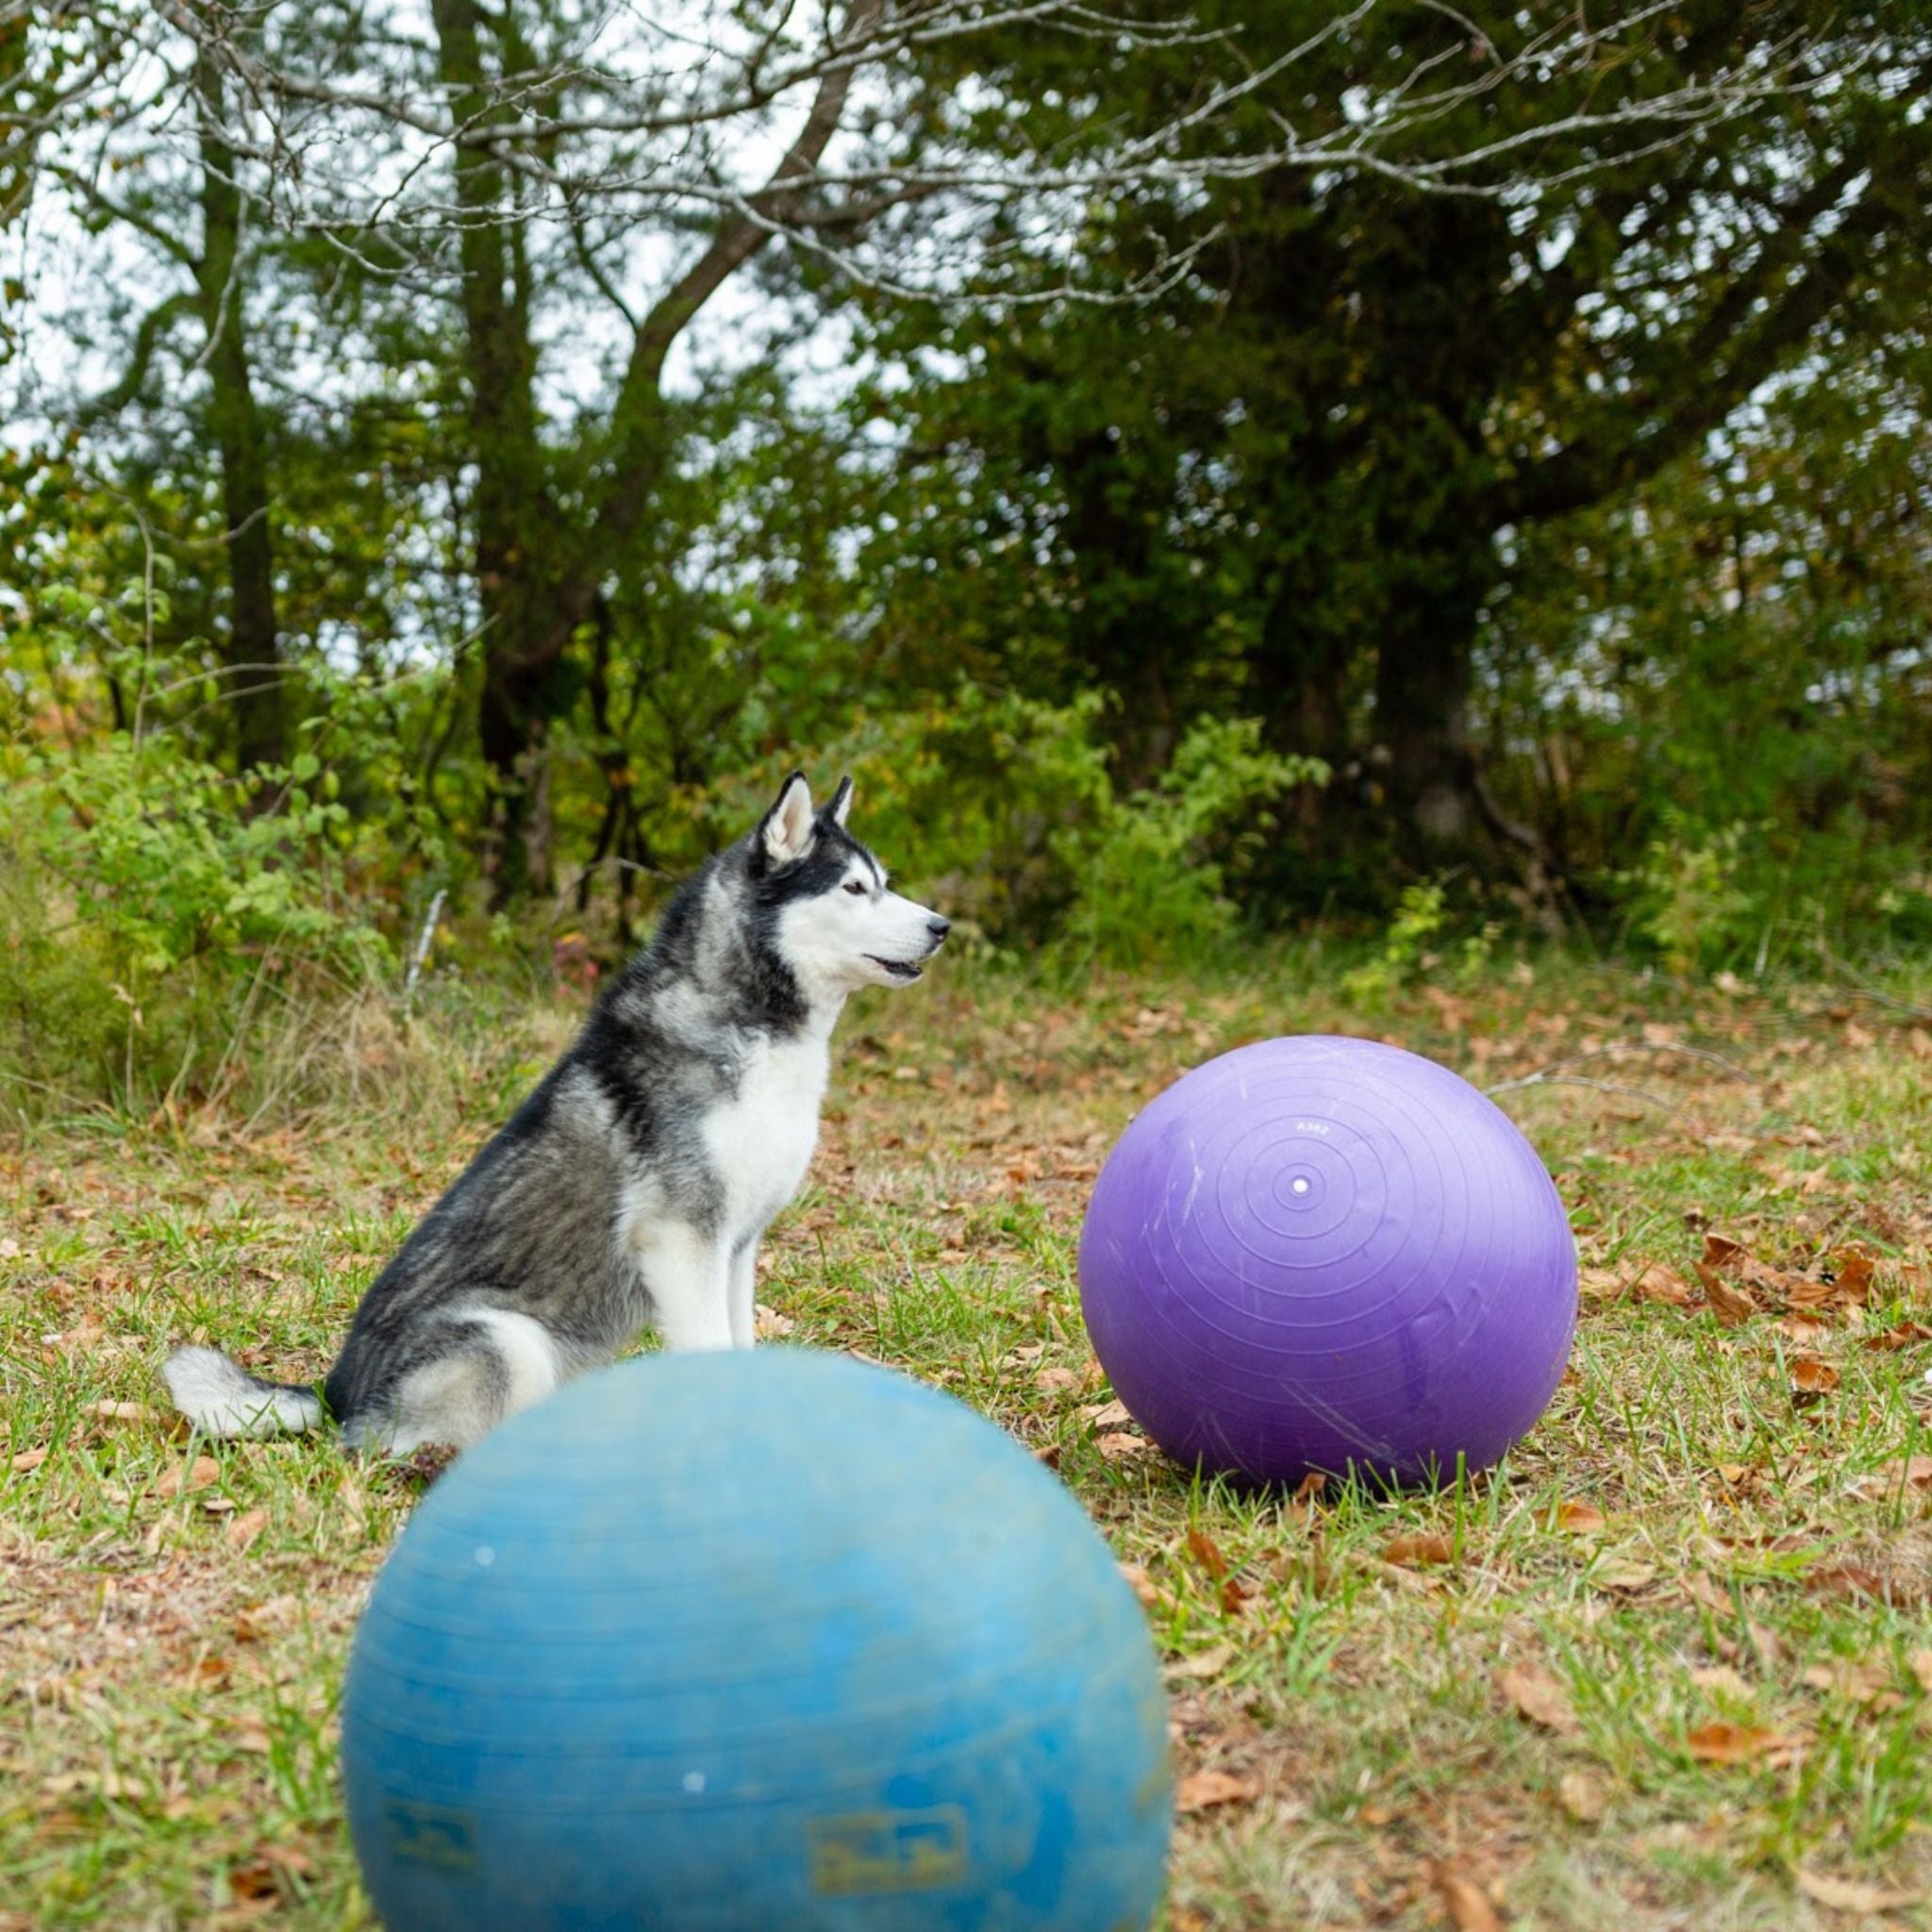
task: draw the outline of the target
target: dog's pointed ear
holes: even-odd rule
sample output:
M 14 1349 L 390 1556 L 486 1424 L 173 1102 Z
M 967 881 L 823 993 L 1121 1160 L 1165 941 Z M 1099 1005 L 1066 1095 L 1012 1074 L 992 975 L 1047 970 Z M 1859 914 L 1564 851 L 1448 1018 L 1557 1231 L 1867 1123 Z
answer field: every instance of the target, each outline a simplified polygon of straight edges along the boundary
M 759 825 L 758 842 L 768 862 L 780 867 L 805 855 L 814 839 L 813 808 L 808 783 L 802 772 L 793 772 L 787 779 L 776 799 Z
M 853 789 L 853 781 L 850 774 L 843 774 L 841 779 L 833 796 L 824 808 L 824 815 L 836 825 L 841 829 L 845 828 Z

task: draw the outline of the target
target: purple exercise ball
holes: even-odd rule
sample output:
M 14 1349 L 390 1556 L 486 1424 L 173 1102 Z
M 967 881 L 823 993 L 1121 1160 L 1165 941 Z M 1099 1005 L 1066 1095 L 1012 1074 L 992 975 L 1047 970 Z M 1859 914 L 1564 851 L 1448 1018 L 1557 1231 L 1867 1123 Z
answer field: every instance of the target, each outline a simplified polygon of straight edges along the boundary
M 1175 1460 L 1265 1482 L 1355 1470 L 1388 1484 L 1429 1481 L 1491 1464 L 1536 1424 L 1563 1374 L 1576 1315 L 1576 1252 L 1565 1211 L 1543 1163 L 1502 1109 L 1460 1077 L 1424 1058 L 1371 1041 L 1317 1036 L 1272 1040 L 1229 1052 L 1182 1077 L 1132 1121 L 1097 1178 L 1079 1249 L 1082 1309 L 1098 1357 L 1125 1407 Z

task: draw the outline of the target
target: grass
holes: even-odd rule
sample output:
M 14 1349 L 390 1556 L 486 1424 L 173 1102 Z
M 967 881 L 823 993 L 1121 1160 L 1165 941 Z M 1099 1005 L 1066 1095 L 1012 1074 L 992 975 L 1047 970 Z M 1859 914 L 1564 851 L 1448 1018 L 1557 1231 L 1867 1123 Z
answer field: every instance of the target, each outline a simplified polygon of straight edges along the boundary
M 957 968 L 903 998 L 870 996 L 849 1014 L 812 1186 L 774 1231 L 760 1293 L 799 1343 L 860 1350 L 953 1390 L 1051 1461 L 1128 1563 L 1169 1670 L 1183 1796 L 1167 1923 L 1174 1932 L 1297 1926 L 1780 1927 L 1921 1923 L 1932 1887 L 1932 1400 L 1926 1193 L 1932 1033 L 1924 1014 L 1864 999 L 1829 1007 L 1548 965 L 1390 996 L 1371 1015 L 1343 1011 L 1304 954 L 1206 988 L 1105 983 L 1071 998 Z M 19 1124 L 0 1164 L 0 1926 L 365 1925 L 333 1764 L 337 1688 L 359 1603 L 426 1478 L 417 1469 L 349 1462 L 325 1440 L 213 1445 L 180 1441 L 158 1404 L 154 1367 L 168 1341 L 205 1338 L 297 1377 L 319 1373 L 361 1287 L 573 1024 L 562 1006 L 485 1023 L 445 994 L 413 1028 L 349 1027 L 340 1107 L 275 1127 L 191 1113 Z M 1176 1471 L 1115 1417 L 1081 1326 L 1073 1255 L 1091 1174 L 1130 1114 L 1186 1067 L 1251 1037 L 1323 1027 L 1385 1033 L 1493 1085 L 1573 1060 L 1566 1075 L 1505 1096 L 1555 1171 L 1583 1249 L 1585 1295 L 1573 1369 L 1545 1420 L 1502 1468 L 1427 1496 L 1256 1494 Z M 1705 1284 L 1696 1270 L 1712 1234 L 1742 1244 Z

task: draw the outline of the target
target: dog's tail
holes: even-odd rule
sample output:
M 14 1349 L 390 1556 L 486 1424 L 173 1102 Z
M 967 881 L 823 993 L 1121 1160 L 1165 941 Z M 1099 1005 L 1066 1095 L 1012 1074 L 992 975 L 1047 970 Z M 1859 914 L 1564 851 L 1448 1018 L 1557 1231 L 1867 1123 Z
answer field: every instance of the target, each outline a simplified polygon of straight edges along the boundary
M 186 1346 L 171 1353 L 160 1372 L 178 1408 L 201 1433 L 215 1438 L 258 1438 L 316 1430 L 327 1419 L 324 1405 L 312 1389 L 271 1382 L 253 1375 L 214 1349 Z

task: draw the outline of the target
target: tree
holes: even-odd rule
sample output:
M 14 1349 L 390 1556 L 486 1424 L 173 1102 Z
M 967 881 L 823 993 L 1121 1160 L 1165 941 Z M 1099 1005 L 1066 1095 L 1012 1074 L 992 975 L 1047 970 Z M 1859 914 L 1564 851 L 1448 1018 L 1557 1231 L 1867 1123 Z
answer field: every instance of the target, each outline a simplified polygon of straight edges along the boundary
M 177 8 L 170 23 L 234 72 L 227 139 L 272 174 L 264 197 L 278 221 L 329 234 L 366 263 L 393 249 L 432 275 L 460 277 L 483 664 L 480 728 L 501 810 L 492 858 L 501 895 L 543 879 L 549 862 L 541 803 L 551 731 L 577 699 L 579 659 L 679 446 L 665 373 L 693 323 L 773 241 L 861 287 L 964 295 L 1018 291 L 1027 235 L 1053 237 L 1100 192 L 1188 194 L 1284 165 L 1307 173 L 1343 164 L 1399 178 L 1451 183 L 1503 158 L 1451 153 L 1431 129 L 1459 105 L 1499 90 L 1536 92 L 1588 67 L 1624 31 L 1555 23 L 1489 60 L 1474 80 L 1444 79 L 1427 49 L 1363 114 L 1331 113 L 1317 136 L 1301 134 L 1285 108 L 1303 65 L 1351 36 L 1370 8 L 1329 8 L 1300 41 L 1255 60 L 1241 36 L 1181 12 L 1098 13 L 1077 0 L 845 0 L 813 8 L 746 6 L 713 9 L 690 32 L 538 0 L 433 0 L 426 36 L 372 37 L 357 13 L 323 8 L 243 37 L 220 8 Z M 1669 88 L 1572 118 L 1612 146 L 1701 121 L 1773 77 L 1770 71 Z M 608 366 L 600 396 L 565 424 L 541 407 L 546 334 L 563 311 L 592 314 Z M 1108 85 L 1151 53 L 1186 64 L 1192 79 L 1164 116 L 1126 128 L 1099 112 Z M 1055 44 L 1078 65 L 1080 85 L 1047 102 L 996 81 L 1014 42 Z M 669 270 L 640 273 L 644 235 L 672 242 Z M 1145 281 L 1174 276 L 1201 241 L 1146 263 Z M 1047 240 L 1066 277 L 1083 278 L 1088 258 Z M 761 147 L 778 159 L 752 175 L 741 157 Z M 1250 109 L 1241 142 L 1219 131 Z
M 1484 776 L 1472 718 L 1475 644 L 1499 576 L 1498 538 L 1517 525 L 1624 493 L 1716 427 L 1769 376 L 1806 355 L 1822 328 L 1888 285 L 1922 287 L 1928 162 L 1924 25 L 1883 8 L 1817 25 L 1807 9 L 1706 7 L 1648 15 L 1530 99 L 1503 89 L 1457 95 L 1429 123 L 1441 160 L 1235 178 L 1167 204 L 1166 249 L 1196 269 L 1137 325 L 1063 308 L 1025 321 L 965 319 L 946 338 L 967 375 L 916 386 L 912 443 L 941 473 L 975 477 L 973 518 L 1048 532 L 1055 562 L 1023 564 L 1034 605 L 1058 604 L 1067 662 L 1115 690 L 1123 757 L 1131 770 L 1173 740 L 1162 693 L 1261 709 L 1278 746 L 1363 765 L 1411 862 L 1471 857 L 1478 832 L 1535 859 L 1536 836 L 1506 812 Z M 1493 47 L 1524 16 L 1414 8 L 1366 10 L 1324 44 L 1309 139 L 1334 138 L 1356 113 L 1375 116 L 1374 75 L 1511 58 Z M 1737 96 L 1738 112 L 1629 147 L 1605 140 L 1660 101 L 1718 97 L 1737 78 L 1781 65 L 1785 89 Z M 1331 16 L 1321 7 L 1284 5 L 1248 15 L 1257 65 L 1305 43 Z M 1168 122 L 1189 81 L 1183 63 L 1142 62 L 1143 92 L 1123 97 L 1138 126 Z M 1132 225 L 1097 218 L 1087 233 L 1128 275 L 1145 263 L 1146 206 Z M 1062 71 L 1050 54 L 1017 48 L 1008 86 L 1053 84 Z M 1286 864 L 1302 874 L 1323 842 L 1312 828 Z M 1239 115 L 1201 138 L 1241 142 Z M 1364 788 L 1337 787 L 1335 811 Z
M 40 18 L 16 22 L 10 41 L 25 83 L 14 95 L 10 150 L 23 211 L 35 193 L 58 205 L 50 225 L 57 235 L 66 220 L 95 235 L 113 230 L 147 291 L 120 345 L 117 378 L 89 396 L 42 387 L 41 404 L 83 431 L 98 430 L 156 393 L 158 368 L 187 326 L 195 339 L 179 356 L 199 393 L 189 408 L 218 458 L 221 557 L 226 580 L 225 619 L 217 628 L 235 756 L 240 769 L 285 763 L 290 748 L 286 667 L 278 623 L 268 432 L 258 399 L 249 343 L 259 253 L 246 167 L 226 139 L 225 70 L 207 55 L 189 59 L 181 72 L 144 70 L 129 50 L 140 45 L 142 22 L 118 10 L 56 7 Z M 128 131 L 163 110 L 175 111 L 188 133 Z

